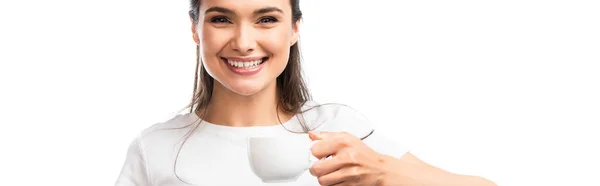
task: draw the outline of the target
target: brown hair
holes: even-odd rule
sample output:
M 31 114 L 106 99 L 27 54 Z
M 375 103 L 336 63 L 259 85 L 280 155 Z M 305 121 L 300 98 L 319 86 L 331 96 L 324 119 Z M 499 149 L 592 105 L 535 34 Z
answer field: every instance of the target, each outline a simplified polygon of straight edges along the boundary
M 277 109 L 281 108 L 285 112 L 297 114 L 304 112 L 301 109 L 306 102 L 312 99 L 304 80 L 301 68 L 301 55 L 298 42 L 290 47 L 288 63 L 283 72 L 276 78 L 277 92 L 280 97 L 277 104 Z M 190 113 L 194 113 L 202 110 L 206 111 L 206 108 L 211 100 L 214 84 L 214 80 L 202 65 L 199 46 L 196 46 L 196 68 L 194 77 L 193 96 L 189 105 Z M 199 11 L 201 0 L 190 0 L 190 6 L 189 15 L 193 22 L 193 26 L 197 26 L 199 19 Z M 303 17 L 299 7 L 299 0 L 290 0 L 292 11 L 292 27 Z M 177 161 L 179 154 L 184 143 L 200 124 L 201 121 L 187 125 L 181 128 L 186 128 L 195 124 L 184 136 L 185 140 L 181 144 L 177 153 L 176 160 Z M 303 118 L 299 117 L 300 124 L 304 132 L 311 130 L 305 122 Z M 178 177 L 176 171 L 175 174 L 180 181 L 186 182 Z M 175 161 L 174 167 L 174 171 L 177 164 Z
M 278 94 L 280 97 L 278 104 L 284 111 L 292 113 L 299 113 L 302 105 L 307 101 L 311 99 L 311 97 L 303 78 L 301 68 L 301 56 L 298 42 L 290 47 L 290 51 L 288 63 L 283 72 L 278 76 L 276 81 Z M 190 112 L 198 111 L 207 107 L 211 99 L 214 83 L 214 79 L 208 74 L 206 70 L 201 64 L 199 49 L 197 45 L 196 56 L 196 67 L 193 93 L 193 97 L 189 106 L 190 108 Z M 190 0 L 190 8 L 189 15 L 195 27 L 198 22 L 199 15 L 200 0 Z M 296 24 L 297 21 L 301 19 L 302 14 L 299 8 L 299 0 L 290 0 L 292 11 L 292 24 Z

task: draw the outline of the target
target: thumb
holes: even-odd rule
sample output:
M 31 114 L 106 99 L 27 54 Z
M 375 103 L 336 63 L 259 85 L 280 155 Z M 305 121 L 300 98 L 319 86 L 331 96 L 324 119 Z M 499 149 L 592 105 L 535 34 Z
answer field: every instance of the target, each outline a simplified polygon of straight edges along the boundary
M 318 131 L 310 131 L 309 133 L 309 137 L 313 140 L 322 140 L 326 138 L 330 138 L 338 134 L 334 132 Z
M 308 133 L 311 140 L 322 140 L 323 138 L 323 134 L 322 136 L 321 132 L 317 131 L 309 131 Z

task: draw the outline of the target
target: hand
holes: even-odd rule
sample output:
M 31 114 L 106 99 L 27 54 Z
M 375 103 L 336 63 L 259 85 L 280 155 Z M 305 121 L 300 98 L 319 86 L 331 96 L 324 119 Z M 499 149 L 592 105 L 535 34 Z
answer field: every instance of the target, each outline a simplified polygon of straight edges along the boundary
M 317 177 L 320 185 L 333 185 L 337 186 L 350 185 L 381 185 L 386 174 L 390 172 L 389 166 L 385 166 L 387 158 L 383 155 L 376 152 L 367 146 L 359 139 L 345 132 L 338 133 L 328 132 L 310 132 L 309 135 L 312 140 L 321 140 L 312 146 L 312 152 L 314 156 L 321 159 L 330 155 L 333 157 L 315 163 L 310 169 L 311 174 Z

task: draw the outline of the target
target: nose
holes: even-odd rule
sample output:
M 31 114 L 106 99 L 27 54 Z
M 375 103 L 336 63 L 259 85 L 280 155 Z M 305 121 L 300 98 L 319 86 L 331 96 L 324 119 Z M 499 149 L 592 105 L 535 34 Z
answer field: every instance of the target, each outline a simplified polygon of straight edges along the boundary
M 252 27 L 247 25 L 241 25 L 236 28 L 236 32 L 234 37 L 230 43 L 233 50 L 242 54 L 242 55 L 251 53 L 251 52 L 255 50 L 256 45 L 256 41 L 252 32 L 254 31 Z

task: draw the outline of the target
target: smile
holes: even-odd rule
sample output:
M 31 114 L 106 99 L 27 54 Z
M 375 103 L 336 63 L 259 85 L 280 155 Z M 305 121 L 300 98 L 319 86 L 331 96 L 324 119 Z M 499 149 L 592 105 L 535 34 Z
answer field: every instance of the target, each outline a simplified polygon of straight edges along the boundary
M 269 58 L 265 57 L 263 58 L 252 60 L 248 60 L 244 61 L 243 59 L 232 59 L 224 58 L 226 62 L 230 65 L 234 67 L 241 68 L 254 68 L 261 64 Z
M 227 65 L 230 70 L 235 73 L 239 75 L 252 75 L 258 73 L 262 68 L 269 58 L 267 57 L 242 57 L 244 58 L 236 57 L 221 57 L 221 58 Z

